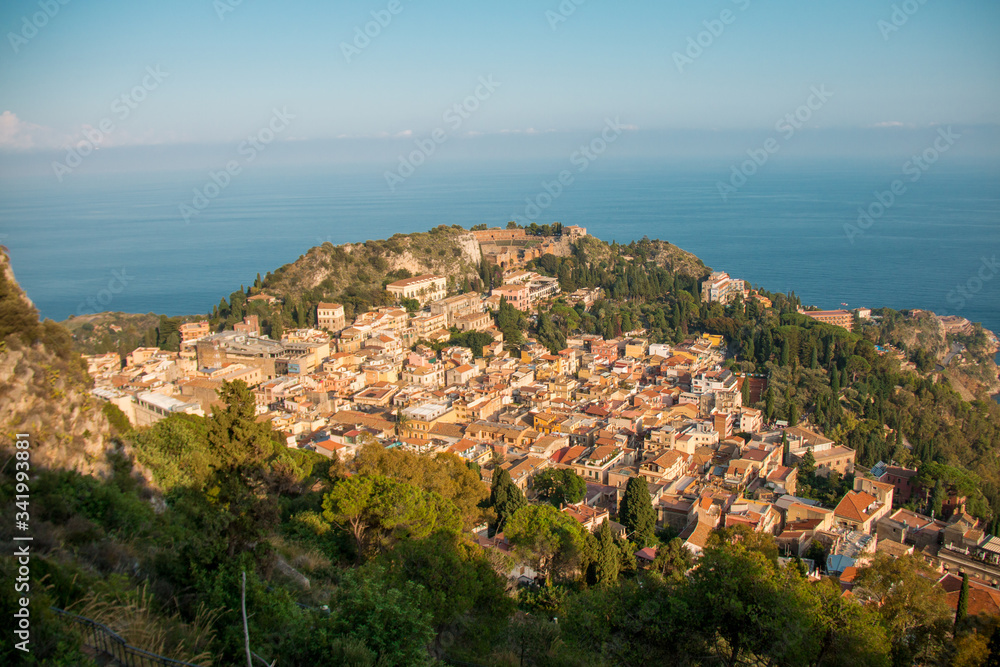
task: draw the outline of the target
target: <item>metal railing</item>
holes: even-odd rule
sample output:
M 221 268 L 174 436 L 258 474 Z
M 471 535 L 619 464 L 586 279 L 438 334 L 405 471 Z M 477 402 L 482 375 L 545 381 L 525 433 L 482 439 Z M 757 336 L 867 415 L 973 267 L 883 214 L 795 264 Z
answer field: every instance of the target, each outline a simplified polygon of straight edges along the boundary
M 175 660 L 139 649 L 128 644 L 123 638 L 106 626 L 94 620 L 60 609 L 52 607 L 54 613 L 77 624 L 83 630 L 83 643 L 101 655 L 113 661 L 121 667 L 201 667 L 192 663 Z

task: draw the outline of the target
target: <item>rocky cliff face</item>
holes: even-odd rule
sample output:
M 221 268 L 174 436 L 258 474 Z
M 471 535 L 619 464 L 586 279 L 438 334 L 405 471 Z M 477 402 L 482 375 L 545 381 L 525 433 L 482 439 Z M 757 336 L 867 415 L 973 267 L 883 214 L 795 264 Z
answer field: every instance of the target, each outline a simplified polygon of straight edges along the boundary
M 17 284 L 6 253 L 0 250 L 0 426 L 0 448 L 12 449 L 16 433 L 30 433 L 33 466 L 74 469 L 86 474 L 105 475 L 111 470 L 105 453 L 112 448 L 109 425 L 97 400 L 89 394 L 91 382 L 79 354 L 74 351 L 69 334 L 62 326 L 50 321 L 39 323 L 37 310 Z
M 943 358 L 948 351 L 949 346 L 945 329 L 938 318 L 932 313 L 928 311 L 916 317 L 909 317 L 893 332 L 895 344 L 902 344 L 907 350 L 925 349 L 937 359 Z

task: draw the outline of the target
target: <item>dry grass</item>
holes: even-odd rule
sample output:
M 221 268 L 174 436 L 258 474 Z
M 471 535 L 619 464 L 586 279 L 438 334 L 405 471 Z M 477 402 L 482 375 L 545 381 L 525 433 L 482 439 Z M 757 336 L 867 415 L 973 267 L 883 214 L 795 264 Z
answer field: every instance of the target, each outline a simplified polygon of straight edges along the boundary
M 308 546 L 286 540 L 280 537 L 275 536 L 270 541 L 275 550 L 295 569 L 309 573 L 326 570 L 332 566 L 331 559 L 319 549 L 313 546 Z
M 211 647 L 215 638 L 214 625 L 221 612 L 200 607 L 194 621 L 184 622 L 177 613 L 165 615 L 155 609 L 151 595 L 144 586 L 134 593 L 103 595 L 93 592 L 72 606 L 72 612 L 104 624 L 118 634 L 131 646 L 153 653 L 207 667 L 211 667 L 213 663 Z

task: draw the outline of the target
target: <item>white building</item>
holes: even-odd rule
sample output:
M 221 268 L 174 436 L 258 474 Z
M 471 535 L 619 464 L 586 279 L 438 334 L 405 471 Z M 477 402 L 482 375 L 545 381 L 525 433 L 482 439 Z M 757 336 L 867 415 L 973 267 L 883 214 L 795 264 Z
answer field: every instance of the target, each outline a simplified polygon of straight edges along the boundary
M 717 302 L 725 305 L 731 303 L 738 294 L 742 296 L 746 288 L 746 283 L 742 280 L 734 280 L 726 272 L 714 272 L 703 282 L 701 294 L 702 302 L 713 303 Z
M 447 279 L 443 276 L 427 274 L 390 283 L 386 286 L 387 291 L 398 299 L 415 299 L 422 305 L 445 298 L 447 294 Z

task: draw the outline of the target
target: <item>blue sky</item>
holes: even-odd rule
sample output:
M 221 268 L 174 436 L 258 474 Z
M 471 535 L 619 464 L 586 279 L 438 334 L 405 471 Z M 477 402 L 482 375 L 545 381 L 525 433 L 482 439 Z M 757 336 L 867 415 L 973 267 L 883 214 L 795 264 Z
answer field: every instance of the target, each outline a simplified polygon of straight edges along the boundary
M 231 144 L 267 125 L 275 107 L 295 116 L 279 140 L 314 142 L 336 140 L 422 137 L 441 127 L 458 137 L 583 132 L 602 127 L 605 117 L 618 118 L 634 132 L 772 132 L 777 120 L 806 103 L 814 86 L 825 86 L 834 95 L 810 115 L 806 130 L 865 133 L 873 128 L 919 131 L 936 125 L 993 126 L 1000 124 L 1000 5 L 996 0 L 842 0 L 822 2 L 795 0 L 669 0 L 614 3 L 607 0 L 564 1 L 561 17 L 559 0 L 485 3 L 444 0 L 400 0 L 389 24 L 348 62 L 341 47 L 391 4 L 389 0 L 280 2 L 260 0 L 68 0 L 6 0 L 0 9 L 0 151 L 19 153 L 60 148 L 81 141 L 84 129 L 112 119 L 115 128 L 102 139 L 102 147 L 156 144 Z M 448 127 L 443 114 L 475 92 L 482 76 L 499 83 L 455 129 Z M 113 110 L 115 99 L 142 84 L 149 67 L 166 74 L 123 119 Z M 700 35 L 707 47 L 679 69 L 675 57 Z M 23 26 L 47 4 L 51 15 L 35 33 Z M 893 6 L 916 9 L 892 25 Z M 720 34 L 709 36 L 706 21 Z

